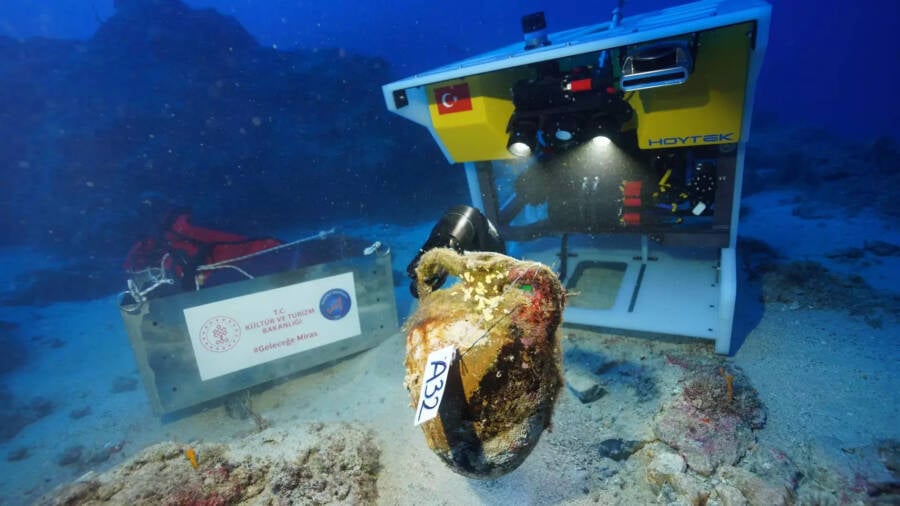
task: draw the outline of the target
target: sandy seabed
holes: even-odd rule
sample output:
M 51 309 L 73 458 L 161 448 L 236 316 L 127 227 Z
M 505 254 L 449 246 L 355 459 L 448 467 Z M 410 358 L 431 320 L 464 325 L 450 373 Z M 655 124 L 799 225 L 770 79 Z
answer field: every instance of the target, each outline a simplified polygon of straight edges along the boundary
M 897 501 L 897 467 L 900 411 L 900 335 L 895 319 L 870 320 L 835 307 L 810 307 L 801 303 L 759 303 L 749 289 L 739 301 L 736 328 L 742 342 L 734 357 L 715 356 L 711 342 L 635 338 L 565 327 L 563 345 L 567 384 L 557 403 L 552 426 L 520 468 L 494 481 L 473 480 L 453 473 L 426 446 L 420 430 L 413 426 L 409 398 L 403 387 L 404 336 L 396 334 L 370 350 L 316 370 L 255 388 L 239 403 L 247 413 L 219 403 L 163 422 L 150 411 L 113 297 L 88 302 L 0 308 L 0 319 L 18 324 L 34 351 L 28 367 L 6 374 L 6 387 L 20 397 L 48 398 L 55 408 L 0 446 L 0 495 L 3 504 L 117 502 L 206 504 L 351 503 L 404 504 L 859 504 Z M 756 395 L 762 406 L 766 421 L 739 419 L 746 430 L 716 423 L 718 410 L 695 399 L 693 407 L 684 404 L 686 386 L 705 378 L 714 402 L 726 396 L 726 384 L 714 379 L 732 373 L 736 395 Z M 800 220 L 781 238 L 762 225 L 745 227 L 741 232 L 764 240 L 788 259 L 810 259 L 797 230 L 814 234 L 823 227 Z M 377 226 L 369 230 L 392 239 L 397 269 L 431 229 L 429 224 L 416 227 Z M 714 443 L 691 449 L 702 437 L 680 439 L 661 425 L 676 408 L 697 417 L 684 432 L 702 428 Z M 874 288 L 887 289 L 898 279 L 896 257 L 857 270 Z M 854 228 L 868 237 L 884 235 L 885 224 L 869 220 Z M 777 195 L 747 203 L 750 207 L 779 213 Z M 396 288 L 401 314 L 410 308 L 405 286 Z M 199 464 L 195 469 L 183 451 L 194 448 Z M 843 234 L 844 244 L 857 245 L 859 237 Z M 146 494 L 128 496 L 142 483 Z

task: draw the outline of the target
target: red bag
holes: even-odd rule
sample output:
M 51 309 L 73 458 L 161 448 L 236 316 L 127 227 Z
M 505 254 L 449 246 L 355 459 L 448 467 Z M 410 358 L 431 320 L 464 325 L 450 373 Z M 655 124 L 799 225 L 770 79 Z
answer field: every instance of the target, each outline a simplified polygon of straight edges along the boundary
M 273 238 L 249 238 L 241 235 L 196 226 L 190 223 L 190 212 L 182 210 L 172 214 L 163 228 L 160 238 L 149 237 L 142 239 L 132 246 L 124 263 L 124 270 L 132 273 L 151 268 L 162 268 L 168 273 L 172 274 L 183 290 L 193 290 L 207 282 L 213 271 L 198 272 L 198 267 L 238 258 L 279 246 L 282 242 Z

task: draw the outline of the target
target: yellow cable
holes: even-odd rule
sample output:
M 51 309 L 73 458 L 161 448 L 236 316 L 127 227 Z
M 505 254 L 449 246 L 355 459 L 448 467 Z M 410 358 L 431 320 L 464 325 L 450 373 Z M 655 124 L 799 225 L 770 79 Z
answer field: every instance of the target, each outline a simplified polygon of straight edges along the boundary
M 667 169 L 663 176 L 659 182 L 659 186 L 665 186 L 667 182 L 671 175 L 671 169 Z

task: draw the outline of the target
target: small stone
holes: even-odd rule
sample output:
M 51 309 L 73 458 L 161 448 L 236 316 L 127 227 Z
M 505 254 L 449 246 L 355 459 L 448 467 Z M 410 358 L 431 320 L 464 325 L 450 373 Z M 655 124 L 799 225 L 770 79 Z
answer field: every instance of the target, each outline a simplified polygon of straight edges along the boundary
M 642 441 L 616 439 L 608 439 L 600 443 L 599 448 L 599 452 L 601 457 L 609 458 L 616 461 L 620 461 L 628 459 L 634 453 L 645 445 Z
M 692 474 L 683 473 L 672 476 L 671 486 L 683 503 L 688 504 L 705 504 L 712 492 L 708 482 Z
M 780 449 L 761 444 L 756 446 L 743 457 L 740 462 L 740 467 L 752 471 L 758 478 L 767 483 L 774 484 L 774 483 L 787 484 L 793 489 L 800 482 L 803 475 L 798 467 L 793 461 L 790 456 Z M 844 456 L 848 455 L 841 450 L 840 442 L 833 449 L 834 453 Z M 827 459 L 823 455 L 820 464 Z M 823 482 L 817 480 L 820 485 Z
M 649 464 L 646 469 L 646 477 L 650 483 L 659 486 L 672 482 L 675 476 L 684 473 L 687 467 L 685 460 L 678 454 L 671 452 L 662 452 L 655 455 Z
M 570 391 L 578 398 L 581 403 L 585 404 L 593 402 L 604 396 L 607 392 L 592 374 L 577 368 L 569 369 L 565 374 L 566 384 Z
M 648 454 L 654 455 L 646 468 L 646 479 L 654 487 L 658 493 L 667 497 L 676 504 L 706 504 L 712 493 L 711 485 L 709 481 L 698 477 L 692 473 L 687 472 L 687 464 L 682 456 L 668 450 L 663 444 L 654 444 Z
M 739 490 L 733 486 L 724 483 L 720 483 L 716 486 L 715 491 L 718 496 L 719 502 L 724 506 L 747 506 L 750 504 Z
M 726 482 L 734 485 L 751 504 L 760 504 L 776 506 L 793 504 L 793 491 L 782 483 L 775 483 L 767 482 L 755 474 L 745 469 L 732 466 L 722 466 L 719 473 L 722 479 Z

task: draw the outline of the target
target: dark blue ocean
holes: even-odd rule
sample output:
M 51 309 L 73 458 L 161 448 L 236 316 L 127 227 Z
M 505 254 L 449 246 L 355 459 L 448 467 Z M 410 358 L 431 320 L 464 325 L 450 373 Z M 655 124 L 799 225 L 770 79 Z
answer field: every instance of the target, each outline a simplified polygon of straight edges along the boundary
M 772 0 L 771 25 L 743 157 L 737 236 L 725 248 L 737 251 L 736 308 L 728 354 L 717 354 L 708 339 L 671 338 L 664 325 L 690 316 L 662 304 L 642 316 L 653 331 L 619 332 L 617 326 L 561 325 L 562 386 L 552 423 L 528 460 L 512 473 L 482 481 L 455 474 L 425 446 L 404 388 L 404 324 L 417 309 L 407 268 L 427 245 L 452 246 L 435 226 L 454 205 L 476 205 L 469 188 L 475 173 L 450 162 L 427 130 L 388 110 L 381 86 L 523 40 L 521 16 L 542 10 L 549 33 L 609 21 L 618 2 L 497 1 L 416 2 L 199 0 L 2 0 L 0 18 L 0 504 L 896 504 L 900 499 L 900 207 L 900 43 L 900 1 Z M 308 238 L 267 267 L 304 258 L 303 268 L 342 262 L 381 281 L 346 290 L 335 285 L 309 309 L 277 303 L 242 332 L 275 332 L 285 314 L 298 326 L 311 313 L 362 314 L 365 337 L 368 311 L 388 310 L 375 339 L 239 380 L 234 388 L 207 380 L 208 368 L 189 369 L 197 403 L 185 401 L 161 372 L 187 367 L 157 325 L 192 326 L 179 304 L 158 310 L 130 329 L 122 298 L 141 292 L 128 285 L 134 271 L 159 267 L 179 278 L 150 296 L 177 294 L 239 285 L 248 266 L 206 275 L 196 267 Z M 579 216 L 536 241 L 514 239 L 507 253 L 570 269 L 569 304 L 597 294 L 576 283 L 578 256 L 597 246 L 596 231 Z M 230 319 L 213 312 L 198 334 L 213 355 L 230 349 Z M 621 10 L 625 18 L 681 6 L 680 0 L 629 0 Z M 314 329 L 281 341 L 272 338 L 256 350 L 288 349 L 317 333 Z M 667 298 L 684 301 L 698 296 L 674 276 Z M 224 293 L 246 295 L 272 288 L 257 278 L 251 288 Z M 283 295 L 302 300 L 320 285 L 311 284 Z M 615 181 L 607 189 L 627 201 L 627 181 Z M 384 274 L 365 263 L 390 252 Z M 159 257 L 159 241 L 179 244 L 170 258 Z M 562 183 L 549 171 L 536 176 L 548 189 Z M 625 262 L 641 261 L 641 242 L 634 242 Z M 609 220 L 631 225 L 625 204 Z M 301 279 L 336 273 L 327 266 Z M 346 252 L 372 248 L 359 261 Z M 691 200 L 695 216 L 713 217 Z

